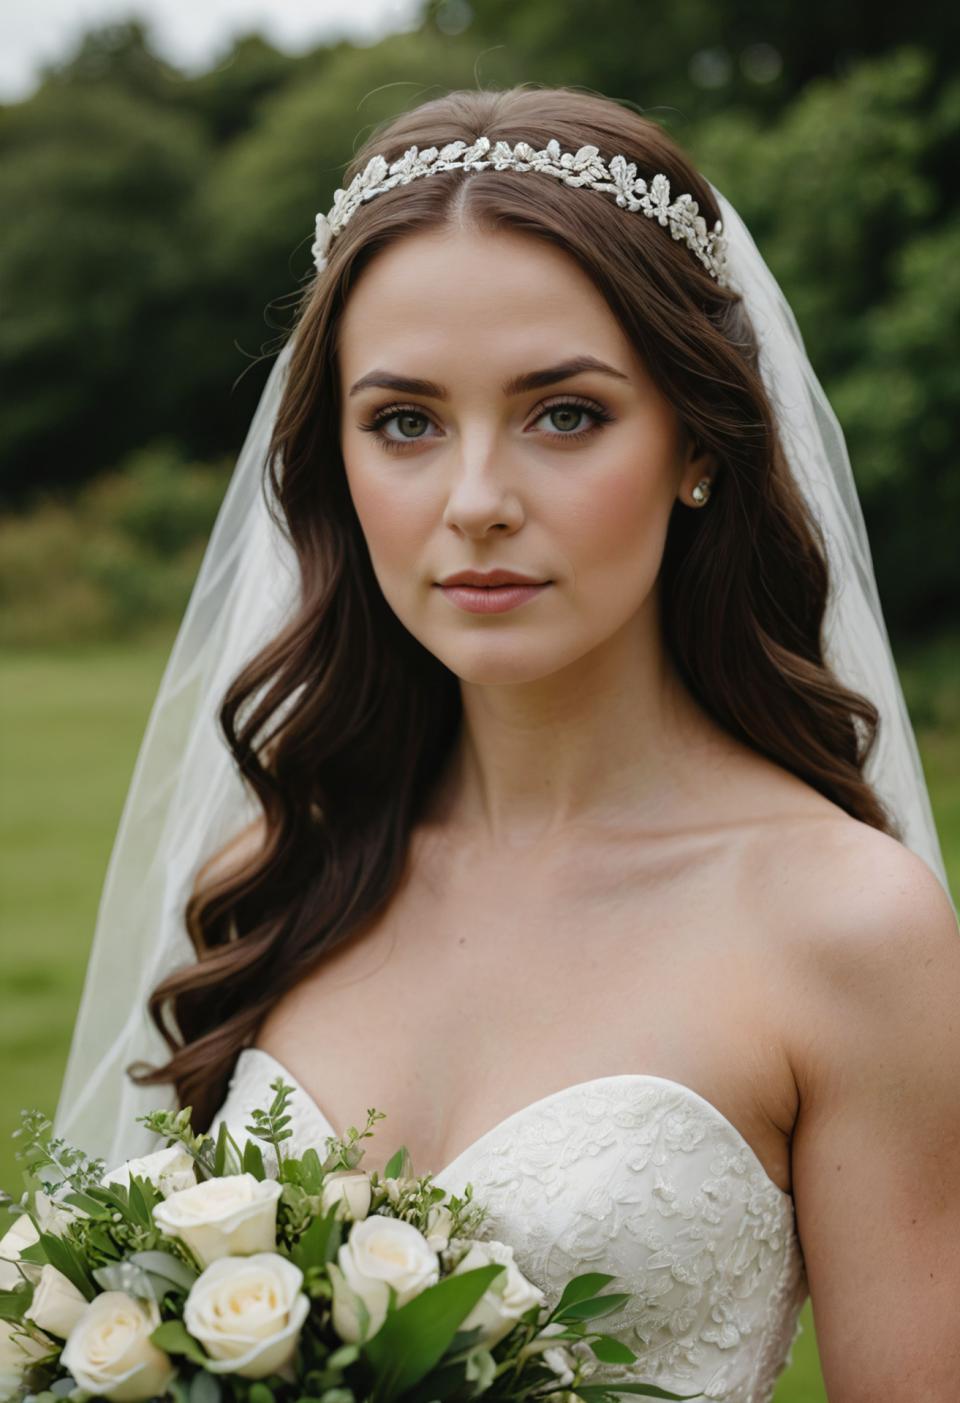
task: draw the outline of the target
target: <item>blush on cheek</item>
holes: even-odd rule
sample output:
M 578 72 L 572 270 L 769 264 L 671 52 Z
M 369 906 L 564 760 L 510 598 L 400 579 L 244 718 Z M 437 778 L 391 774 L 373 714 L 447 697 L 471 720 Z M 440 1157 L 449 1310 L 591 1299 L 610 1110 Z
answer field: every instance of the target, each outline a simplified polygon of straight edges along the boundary
M 626 471 L 610 472 L 577 502 L 574 515 L 575 531 L 571 544 L 571 555 L 583 569 L 636 570 L 644 561 L 653 561 L 655 575 L 661 557 L 674 496 L 672 484 L 663 468 L 639 464 Z

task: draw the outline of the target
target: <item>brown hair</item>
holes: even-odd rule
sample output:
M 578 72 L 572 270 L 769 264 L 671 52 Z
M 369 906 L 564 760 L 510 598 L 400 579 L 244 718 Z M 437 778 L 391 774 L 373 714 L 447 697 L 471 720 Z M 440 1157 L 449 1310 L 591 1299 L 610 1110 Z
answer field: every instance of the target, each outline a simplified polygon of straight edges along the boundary
M 299 561 L 302 589 L 297 615 L 233 682 L 221 710 L 222 728 L 239 768 L 263 808 L 263 841 L 252 856 L 191 897 L 185 919 L 199 959 L 162 981 L 149 1004 L 173 1054 L 164 1066 L 135 1072 L 142 1083 L 174 1081 L 181 1104 L 193 1104 L 195 1124 L 205 1127 L 221 1102 L 238 1050 L 252 1041 L 268 1009 L 333 947 L 387 906 L 401 875 L 412 829 L 455 739 L 461 713 L 458 679 L 404 629 L 383 599 L 349 495 L 339 444 L 338 325 L 352 281 L 377 251 L 408 235 L 454 222 L 520 231 L 559 246 L 589 274 L 688 432 L 716 455 L 719 479 L 707 511 L 674 507 L 659 579 L 664 642 L 690 692 L 727 730 L 870 826 L 895 833 L 894 825 L 862 773 L 876 735 L 879 715 L 868 699 L 843 687 L 825 664 L 820 638 L 829 581 L 824 545 L 789 472 L 760 374 L 755 338 L 738 295 L 716 283 L 688 248 L 655 221 L 620 208 L 608 194 L 572 190 L 554 179 L 487 168 L 481 178 L 456 170 L 400 185 L 361 206 L 331 245 L 328 268 L 303 294 L 286 389 L 271 445 L 269 478 Z M 542 148 L 554 136 L 567 151 L 592 143 L 606 160 L 622 152 L 646 178 L 665 171 L 674 192 L 690 191 L 711 227 L 719 215 L 710 188 L 659 126 L 615 102 L 575 90 L 524 86 L 502 91 L 455 91 L 394 119 L 356 154 L 344 185 L 378 152 L 391 162 L 413 143 L 421 148 L 481 136 Z

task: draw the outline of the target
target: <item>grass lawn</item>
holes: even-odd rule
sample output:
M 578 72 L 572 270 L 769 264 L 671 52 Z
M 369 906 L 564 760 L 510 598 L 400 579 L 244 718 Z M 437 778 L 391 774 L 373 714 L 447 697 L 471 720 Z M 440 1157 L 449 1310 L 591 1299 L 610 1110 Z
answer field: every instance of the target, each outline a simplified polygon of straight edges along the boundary
M 0 727 L 4 800 L 0 817 L 0 890 L 3 894 L 2 995 L 0 1002 L 0 1055 L 7 1072 L 0 1085 L 0 1184 L 17 1193 L 19 1182 L 9 1137 L 21 1105 L 37 1106 L 52 1115 L 65 1060 L 103 877 L 135 756 L 170 645 L 166 641 L 75 653 L 7 653 L 1 658 Z M 902 661 L 904 685 L 916 724 L 954 892 L 960 891 L 960 709 L 960 652 L 955 639 L 929 646 Z M 808 1302 L 792 1365 L 781 1381 L 775 1403 L 821 1403 L 824 1399 Z

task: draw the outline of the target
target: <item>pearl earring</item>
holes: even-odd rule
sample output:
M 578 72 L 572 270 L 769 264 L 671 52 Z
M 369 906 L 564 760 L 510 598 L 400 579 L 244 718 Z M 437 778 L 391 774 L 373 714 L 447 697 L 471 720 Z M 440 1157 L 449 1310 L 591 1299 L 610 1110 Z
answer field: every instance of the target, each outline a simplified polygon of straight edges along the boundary
M 711 487 L 711 480 L 708 478 L 702 478 L 694 487 L 691 493 L 694 503 L 699 507 L 705 505 L 709 498 Z

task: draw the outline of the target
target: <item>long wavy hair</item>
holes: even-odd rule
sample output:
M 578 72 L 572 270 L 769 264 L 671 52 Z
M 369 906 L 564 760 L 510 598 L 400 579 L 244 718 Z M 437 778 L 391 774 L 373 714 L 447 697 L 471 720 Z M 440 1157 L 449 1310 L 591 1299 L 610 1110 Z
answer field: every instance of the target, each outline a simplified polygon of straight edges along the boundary
M 720 474 L 707 512 L 674 507 L 659 576 L 663 641 L 690 693 L 728 732 L 803 780 L 855 818 L 899 837 L 895 824 L 862 773 L 880 721 L 872 702 L 842 685 L 824 661 L 821 634 L 829 582 L 825 547 L 786 462 L 759 368 L 756 339 L 738 294 L 717 284 L 687 247 L 654 221 L 620 208 L 611 198 L 530 174 L 487 169 L 480 178 L 462 171 L 440 172 L 384 193 L 360 207 L 331 246 L 328 269 L 307 287 L 300 302 L 287 384 L 270 447 L 268 478 L 299 563 L 301 589 L 295 616 L 234 680 L 221 707 L 220 723 L 238 768 L 262 807 L 262 840 L 247 858 L 193 892 L 184 916 L 198 959 L 157 986 L 149 1006 L 172 1054 L 164 1066 L 130 1070 L 141 1083 L 171 1082 L 201 1129 L 220 1105 L 239 1049 L 252 1042 L 267 1011 L 329 951 L 387 907 L 403 872 L 411 833 L 455 740 L 462 715 L 458 678 L 405 630 L 382 597 L 350 497 L 339 442 L 338 326 L 354 279 L 377 252 L 410 235 L 448 225 L 519 231 L 562 248 L 589 275 L 690 435 L 716 455 Z M 502 91 L 453 91 L 392 120 L 359 150 L 346 171 L 344 185 L 378 152 L 391 162 L 408 149 L 486 137 L 543 148 L 554 137 L 568 151 L 592 143 L 606 160 L 622 152 L 645 178 L 665 171 L 674 190 L 691 192 L 710 226 L 720 215 L 709 187 L 661 127 L 614 101 L 570 89 L 521 86 Z

